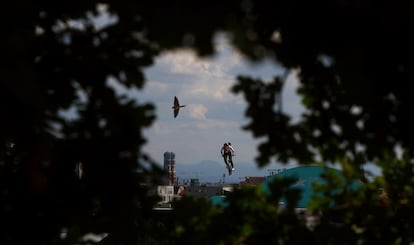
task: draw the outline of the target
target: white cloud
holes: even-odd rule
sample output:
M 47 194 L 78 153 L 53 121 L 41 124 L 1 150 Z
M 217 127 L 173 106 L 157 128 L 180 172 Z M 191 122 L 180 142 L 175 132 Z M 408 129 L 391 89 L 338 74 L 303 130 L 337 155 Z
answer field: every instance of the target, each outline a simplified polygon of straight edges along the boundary
M 154 133 L 155 134 L 159 136 L 168 135 L 172 133 L 171 127 L 169 125 L 162 122 L 157 122 L 157 121 L 152 125 L 152 129 Z
M 193 104 L 189 109 L 191 117 L 195 119 L 201 120 L 206 119 L 206 115 L 205 115 L 208 110 L 207 107 L 201 104 Z
M 235 125 L 235 123 L 231 122 L 216 120 L 205 120 L 198 123 L 197 122 L 197 127 L 198 129 L 207 130 L 213 130 L 214 133 L 214 130 L 226 130 L 230 127 L 235 126 Z M 238 125 L 236 125 L 236 126 L 240 126 Z
M 160 82 L 154 81 L 150 81 L 152 82 L 146 84 L 148 92 L 152 93 L 153 92 L 166 92 L 168 89 L 168 84 Z
M 283 111 L 291 116 L 292 120 L 292 124 L 296 122 L 300 119 L 300 115 L 304 112 L 305 108 L 304 107 L 301 103 L 301 98 L 298 96 L 296 91 L 299 85 L 299 80 L 297 71 L 293 70 L 287 77 L 285 86 L 284 87 L 282 95 Z
M 174 52 L 168 53 L 165 56 L 161 58 L 164 66 L 168 64 L 170 65 L 171 73 L 177 74 L 186 75 L 186 79 L 182 81 L 181 93 L 191 98 L 204 98 L 213 99 L 221 101 L 228 101 L 229 90 L 235 80 L 234 76 L 229 76 L 228 69 L 231 69 L 231 62 L 227 61 L 225 66 L 220 62 L 217 63 L 197 58 L 193 52 L 183 51 L 183 53 Z
M 207 69 L 209 64 L 208 61 L 198 58 L 195 53 L 189 50 L 181 50 L 177 51 L 173 51 L 164 53 L 162 57 L 162 63 L 170 67 L 170 72 L 173 73 L 182 74 L 207 73 Z

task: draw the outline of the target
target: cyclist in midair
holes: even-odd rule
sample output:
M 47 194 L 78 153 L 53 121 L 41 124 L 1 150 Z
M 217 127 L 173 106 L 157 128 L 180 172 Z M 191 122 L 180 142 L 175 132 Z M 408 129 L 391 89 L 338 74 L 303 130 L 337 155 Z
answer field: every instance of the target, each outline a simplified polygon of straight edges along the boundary
M 231 173 L 234 169 L 234 165 L 233 162 L 232 157 L 234 154 L 234 149 L 231 145 L 230 143 L 224 143 L 220 151 L 220 152 L 224 159 L 224 161 L 229 170 L 229 175 L 231 175 Z

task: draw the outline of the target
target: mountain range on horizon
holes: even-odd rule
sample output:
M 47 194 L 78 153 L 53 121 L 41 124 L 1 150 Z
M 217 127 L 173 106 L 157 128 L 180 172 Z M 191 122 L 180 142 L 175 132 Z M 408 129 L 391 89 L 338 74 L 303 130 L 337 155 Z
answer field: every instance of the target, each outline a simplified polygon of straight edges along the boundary
M 228 174 L 228 172 L 224 162 L 220 163 L 216 161 L 208 160 L 203 160 L 198 163 L 190 164 L 189 162 L 188 164 L 176 163 L 176 175 L 178 179 L 178 183 L 192 179 L 199 179 L 200 183 L 238 183 L 246 179 L 246 177 L 262 177 L 269 176 L 272 170 L 266 167 L 259 169 L 256 165 L 252 163 L 242 162 L 235 162 L 235 170 L 230 177 Z

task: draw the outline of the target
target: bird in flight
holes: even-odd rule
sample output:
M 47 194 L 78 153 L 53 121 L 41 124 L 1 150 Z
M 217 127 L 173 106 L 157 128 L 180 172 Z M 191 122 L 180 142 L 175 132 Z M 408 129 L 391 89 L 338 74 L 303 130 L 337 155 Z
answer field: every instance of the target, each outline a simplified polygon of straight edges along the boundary
M 175 95 L 174 100 L 174 106 L 172 107 L 174 110 L 174 118 L 176 118 L 179 112 L 179 110 L 181 107 L 185 107 L 185 105 L 181 105 L 180 106 L 179 101 Z

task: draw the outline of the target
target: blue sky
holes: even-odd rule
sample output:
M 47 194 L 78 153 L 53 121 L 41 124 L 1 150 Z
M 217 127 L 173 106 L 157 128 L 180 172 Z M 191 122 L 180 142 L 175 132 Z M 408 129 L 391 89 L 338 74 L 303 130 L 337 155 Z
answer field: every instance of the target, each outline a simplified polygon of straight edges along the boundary
M 228 90 L 235 84 L 237 75 L 249 75 L 255 78 L 270 80 L 276 75 L 284 74 L 284 70 L 280 65 L 267 61 L 256 64 L 248 63 L 241 55 L 231 48 L 225 37 L 221 35 L 215 39 L 217 54 L 213 57 L 202 60 L 188 50 L 180 50 L 162 54 L 156 61 L 155 65 L 146 70 L 147 82 L 143 90 L 135 94 L 130 92 L 130 96 L 135 97 L 141 102 L 151 102 L 155 104 L 157 118 L 154 124 L 144 132 L 149 142 L 144 148 L 157 162 L 162 162 L 164 151 L 173 151 L 176 155 L 176 162 L 180 164 L 188 164 L 197 163 L 203 160 L 222 161 L 219 151 L 224 142 L 231 142 L 236 151 L 235 161 L 254 163 L 254 159 L 258 154 L 256 149 L 260 139 L 254 139 L 250 132 L 242 130 L 242 126 L 247 124 L 248 120 L 244 115 L 246 103 L 242 95 L 235 95 Z M 293 118 L 298 118 L 303 109 L 300 104 L 299 98 L 296 94 L 297 81 L 292 74 L 287 80 L 283 93 L 283 110 L 291 114 Z M 187 105 L 180 112 L 177 118 L 173 117 L 172 105 L 174 96 L 178 97 L 181 104 Z M 281 168 L 286 166 L 274 163 L 265 168 Z

